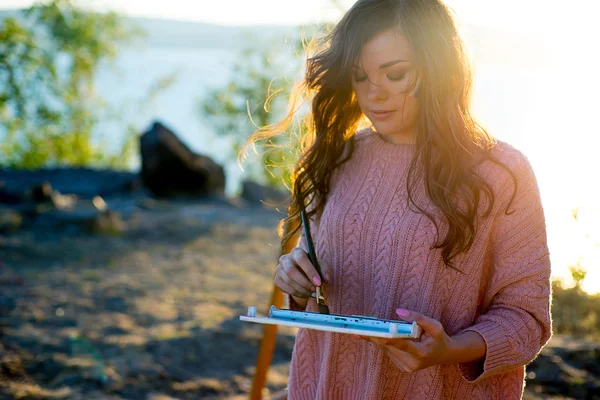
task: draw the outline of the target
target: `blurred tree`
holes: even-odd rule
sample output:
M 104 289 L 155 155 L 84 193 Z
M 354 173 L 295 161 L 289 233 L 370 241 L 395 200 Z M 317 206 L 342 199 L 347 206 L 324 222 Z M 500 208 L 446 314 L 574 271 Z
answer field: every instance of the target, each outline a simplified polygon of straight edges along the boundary
M 580 289 L 582 284 L 585 279 L 587 274 L 587 270 L 581 265 L 581 259 L 578 261 L 576 265 L 572 265 L 568 267 L 570 272 L 576 288 Z
M 256 41 L 248 41 L 249 45 L 240 53 L 233 67 L 232 79 L 225 86 L 213 89 L 200 99 L 199 104 L 200 114 L 214 130 L 217 135 L 231 139 L 230 159 L 235 159 L 249 137 L 255 130 L 281 121 L 287 114 L 294 81 L 298 81 L 298 75 L 303 72 L 305 51 L 311 41 L 330 32 L 335 24 L 329 23 L 302 26 L 297 37 L 292 40 L 287 39 L 277 42 L 257 45 Z M 259 164 L 247 163 L 246 176 L 268 186 L 281 189 L 289 184 L 293 168 L 297 160 L 300 137 L 305 129 L 300 112 L 288 130 L 288 136 L 279 135 L 256 146 L 255 152 L 262 157 Z M 328 3 L 342 15 L 345 9 L 339 0 L 329 0 Z M 294 78 L 288 80 L 289 75 Z
M 105 13 L 93 12 L 79 8 L 70 0 L 54 0 L 48 3 L 37 4 L 21 12 L 18 18 L 6 18 L 0 27 L 0 136 L 0 166 L 20 168 L 34 168 L 60 165 L 125 167 L 136 148 L 134 132 L 129 132 L 120 151 L 109 151 L 106 143 L 96 142 L 92 136 L 93 129 L 107 106 L 94 91 L 94 76 L 102 62 L 116 58 L 119 45 L 129 41 L 141 34 L 136 28 L 125 23 L 119 15 L 113 12 Z
M 552 283 L 552 309 L 553 329 L 555 333 L 566 334 L 590 338 L 597 341 L 600 337 L 600 293 L 596 294 L 588 294 L 582 288 L 589 270 L 583 265 L 584 258 L 579 258 L 576 263 L 568 266 L 574 286 L 568 288 L 561 279 L 555 278 Z M 574 208 L 571 214 L 575 221 L 581 222 L 581 215 L 585 208 L 581 207 Z M 599 244 L 590 242 L 593 247 Z
M 287 114 L 287 106 L 292 84 L 286 77 L 286 73 L 298 74 L 302 65 L 302 61 L 297 52 L 296 45 L 276 43 L 270 46 L 256 47 L 248 47 L 241 51 L 232 69 L 232 79 L 223 87 L 213 89 L 200 99 L 199 106 L 201 115 L 212 127 L 217 135 L 231 139 L 230 159 L 235 159 L 248 138 L 256 128 L 266 126 L 280 121 Z M 265 142 L 256 152 L 261 155 L 261 165 L 249 164 L 246 172 L 246 176 L 271 187 L 280 188 L 290 179 L 291 169 L 295 161 L 295 152 L 294 148 L 297 144 L 297 136 L 289 135 L 291 142 L 280 135 Z

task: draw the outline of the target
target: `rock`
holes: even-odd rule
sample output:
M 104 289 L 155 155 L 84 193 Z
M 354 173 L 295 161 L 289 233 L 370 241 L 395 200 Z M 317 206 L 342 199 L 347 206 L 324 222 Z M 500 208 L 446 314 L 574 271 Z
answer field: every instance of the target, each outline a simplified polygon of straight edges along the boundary
M 143 182 L 152 193 L 159 197 L 174 197 L 181 196 L 204 197 L 216 194 L 223 194 L 225 187 L 225 174 L 223 168 L 208 157 L 194 153 L 170 130 L 156 121 L 150 129 L 144 133 L 140 139 L 142 162 L 141 176 Z
M 88 228 L 91 233 L 98 234 L 102 234 L 117 235 L 123 232 L 126 223 L 123 222 L 119 213 L 110 210 L 103 212 L 99 213 L 89 220 L 88 221 Z
M 92 205 L 99 211 L 103 211 L 101 212 L 107 211 L 108 208 L 106 203 L 103 198 L 99 196 L 95 196 L 92 200 Z
M 25 170 L 0 169 L 0 203 L 9 204 L 19 204 L 33 198 L 40 199 L 48 199 L 49 188 L 53 194 L 60 193 L 67 195 L 73 195 L 83 198 L 90 199 L 96 196 L 112 196 L 122 194 L 129 194 L 142 189 L 139 173 L 86 168 L 57 168 L 53 169 Z M 40 181 L 45 183 L 40 185 Z
M 31 190 L 31 198 L 33 202 L 38 203 L 47 203 L 52 202 L 53 189 L 50 183 L 46 181 L 41 184 L 34 186 Z
M 548 394 L 567 394 L 576 398 L 595 398 L 600 395 L 600 345 L 580 340 L 571 339 L 567 342 L 559 338 L 554 338 L 551 342 L 533 362 L 527 366 L 527 381 L 533 385 L 539 385 Z
M 47 212 L 56 209 L 62 210 L 71 209 L 77 204 L 77 196 L 71 194 L 65 195 L 53 189 L 51 184 L 47 181 L 39 185 L 32 187 L 30 194 L 30 198 L 33 203 L 37 204 L 36 208 L 42 212 Z
M 52 202 L 55 208 L 60 210 L 64 210 L 73 209 L 77 204 L 78 200 L 76 196 L 72 195 L 63 195 L 57 192 L 52 194 Z
M 32 218 L 32 226 L 41 229 L 49 229 L 75 233 L 84 232 L 96 234 L 105 234 L 114 235 L 122 233 L 126 226 L 121 213 L 130 214 L 132 212 L 125 207 L 120 207 L 118 212 L 110 209 L 106 202 L 98 195 L 92 199 L 79 199 L 63 207 L 42 205 L 37 205 L 35 211 L 30 213 Z M 132 200 L 131 210 L 135 209 L 135 205 Z M 42 206 L 48 207 L 42 211 Z
M 0 208 L 0 233 L 8 233 L 17 231 L 21 227 L 23 219 L 20 213 L 16 211 L 8 209 Z
M 264 186 L 252 181 L 244 181 L 242 184 L 242 191 L 241 198 L 251 203 L 258 204 L 262 204 L 269 208 L 282 207 L 287 209 L 289 199 L 289 195 L 278 191 L 273 188 L 266 186 Z

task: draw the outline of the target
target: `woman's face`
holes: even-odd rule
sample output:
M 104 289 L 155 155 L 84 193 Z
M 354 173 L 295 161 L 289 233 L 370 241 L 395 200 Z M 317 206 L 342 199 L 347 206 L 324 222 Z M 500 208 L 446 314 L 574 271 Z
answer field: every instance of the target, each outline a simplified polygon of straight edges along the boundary
M 412 50 L 408 40 L 396 30 L 388 29 L 376 35 L 364 45 L 353 71 L 352 86 L 362 111 L 371 122 L 376 130 L 384 140 L 393 143 L 412 143 L 414 139 L 414 128 L 417 112 L 417 102 L 414 96 L 415 81 L 416 76 L 413 66 Z

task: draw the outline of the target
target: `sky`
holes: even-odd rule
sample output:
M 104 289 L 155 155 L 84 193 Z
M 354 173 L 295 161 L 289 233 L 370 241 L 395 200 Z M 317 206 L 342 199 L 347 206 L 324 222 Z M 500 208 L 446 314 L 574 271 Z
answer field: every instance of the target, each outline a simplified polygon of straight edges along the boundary
M 207 22 L 230 25 L 279 24 L 296 24 L 335 19 L 340 15 L 334 3 L 345 9 L 353 4 L 356 0 L 304 0 L 300 1 L 286 0 L 221 0 L 217 1 L 195 0 L 93 0 L 85 2 L 100 8 L 111 8 L 132 15 Z M 553 2 L 545 0 L 447 0 L 447 4 L 454 9 L 463 21 L 485 26 L 514 31 L 529 31 L 557 19 L 565 13 L 564 6 L 559 6 L 561 2 Z M 33 0 L 0 0 L 0 8 L 16 8 L 30 5 Z M 570 0 L 568 10 L 585 10 L 585 5 L 595 0 Z
M 549 233 L 555 246 L 554 256 L 560 266 L 574 263 L 573 254 L 585 254 L 589 275 L 587 291 L 600 293 L 600 247 L 590 243 L 600 242 L 600 185 L 593 183 L 599 180 L 600 164 L 598 154 L 600 147 L 600 132 L 596 116 L 600 109 L 600 79 L 597 73 L 600 69 L 600 58 L 590 49 L 597 48 L 597 43 L 592 43 L 593 38 L 600 38 L 600 26 L 595 19 L 598 0 L 570 0 L 567 7 L 565 2 L 542 0 L 446 0 L 447 4 L 453 9 L 461 22 L 508 32 L 539 32 L 553 57 L 550 65 L 539 65 L 540 71 L 549 78 L 540 89 L 540 94 L 533 106 L 537 111 L 537 116 L 547 110 L 547 119 L 532 127 L 537 136 L 531 139 L 522 139 L 522 144 L 532 150 L 527 155 L 543 169 L 539 181 L 544 203 L 553 214 Z M 225 25 L 300 24 L 338 19 L 342 11 L 334 6 L 335 2 L 343 9 L 349 8 L 356 0 L 168 0 L 93 0 L 84 2 L 100 9 L 114 9 L 129 15 L 194 21 Z M 31 4 L 32 0 L 0 0 L 0 9 L 25 7 Z M 583 204 L 580 222 L 574 223 L 568 210 Z M 590 172 L 590 166 L 598 166 L 598 171 Z M 561 215 L 562 221 L 554 215 Z

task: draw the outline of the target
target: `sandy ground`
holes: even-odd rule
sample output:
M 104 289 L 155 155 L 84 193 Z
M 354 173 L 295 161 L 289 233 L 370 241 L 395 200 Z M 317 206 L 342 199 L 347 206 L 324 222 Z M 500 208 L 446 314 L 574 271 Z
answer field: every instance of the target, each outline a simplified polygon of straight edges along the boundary
M 0 398 L 145 399 L 245 398 L 250 388 L 262 326 L 239 322 L 238 316 L 245 313 L 249 305 L 259 306 L 259 311 L 266 311 L 272 288 L 272 275 L 279 256 L 279 244 L 276 228 L 280 213 L 258 208 L 242 209 L 221 205 L 178 202 L 160 204 L 152 210 L 139 210 L 126 221 L 126 231 L 117 236 L 97 236 L 70 229 L 29 229 L 0 238 L 0 259 L 4 266 L 4 279 L 0 283 L 0 305 L 4 303 L 4 312 L 0 311 L 0 354 L 4 354 Z M 293 329 L 283 329 L 279 336 L 267 389 L 275 391 L 285 387 L 294 337 Z
M 106 201 L 128 211 L 124 231 L 117 235 L 94 235 L 69 224 L 35 224 L 12 234 L 0 236 L 0 399 L 129 399 L 158 400 L 181 399 L 245 399 L 250 389 L 262 326 L 240 322 L 237 316 L 245 314 L 249 305 L 258 306 L 260 312 L 266 312 L 272 289 L 272 277 L 279 255 L 279 241 L 275 228 L 282 214 L 272 210 L 193 202 L 153 202 L 151 207 L 135 207 L 131 199 Z M 292 328 L 281 328 L 264 397 L 285 388 L 295 332 Z M 576 390 L 567 396 L 546 393 L 543 386 L 533 381 L 527 388 L 525 400 L 581 398 Z M 569 378 L 576 389 L 589 378 L 564 361 L 557 373 Z M 563 360 L 554 353 L 567 345 L 554 341 L 545 358 L 551 366 Z

